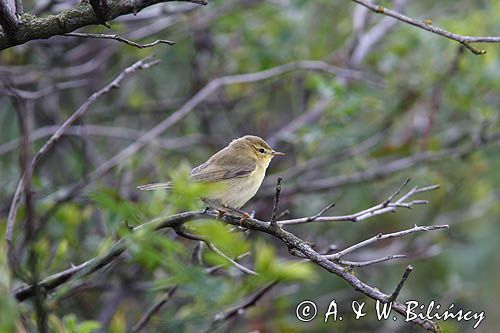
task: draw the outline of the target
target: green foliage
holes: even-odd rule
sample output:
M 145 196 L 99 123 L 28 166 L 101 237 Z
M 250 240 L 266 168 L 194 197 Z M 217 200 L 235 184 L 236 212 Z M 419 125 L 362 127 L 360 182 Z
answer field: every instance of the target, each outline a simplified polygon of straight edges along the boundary
M 235 258 L 247 252 L 250 246 L 248 241 L 244 238 L 244 234 L 240 232 L 232 232 L 228 229 L 231 228 L 217 221 L 210 221 L 196 221 L 196 223 L 191 224 L 196 233 L 205 237 L 224 253 L 231 258 Z M 207 262 L 213 265 L 227 264 L 227 260 L 223 258 L 211 251 L 205 252 L 205 258 Z
M 0 332 L 14 332 L 16 327 L 18 327 L 19 323 L 20 315 L 16 300 L 14 298 L 10 293 L 11 277 L 5 254 L 6 250 L 5 242 L 2 240 L 0 243 L 0 260 Z
M 286 282 L 306 282 L 304 281 L 314 282 L 315 278 L 313 272 L 313 268 L 310 263 L 298 262 L 291 262 L 280 259 L 276 256 L 274 247 L 272 247 L 262 242 L 255 245 L 254 253 L 256 254 L 255 263 L 255 268 L 258 273 L 262 275 L 262 279 L 283 281 Z
M 99 322 L 90 320 L 78 322 L 77 317 L 73 314 L 69 314 L 65 316 L 61 320 L 55 316 L 50 316 L 49 320 L 50 328 L 52 332 L 63 333 L 90 333 L 94 332 L 102 326 Z

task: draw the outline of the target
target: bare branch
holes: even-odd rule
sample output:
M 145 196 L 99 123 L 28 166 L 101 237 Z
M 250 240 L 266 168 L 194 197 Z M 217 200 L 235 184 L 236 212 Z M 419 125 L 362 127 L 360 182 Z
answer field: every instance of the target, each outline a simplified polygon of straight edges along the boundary
M 322 96 L 310 109 L 303 113 L 298 117 L 289 122 L 287 122 L 285 126 L 278 130 L 273 133 L 267 140 L 267 141 L 271 147 L 275 146 L 279 140 L 289 138 L 298 130 L 306 124 L 311 123 L 317 120 L 321 115 L 325 111 L 332 101 L 332 96 Z
M 410 265 L 408 266 L 407 266 L 400 281 L 396 287 L 396 288 L 389 298 L 389 302 L 395 301 L 397 298 L 403 286 L 413 269 L 414 268 Z
M 422 21 L 411 18 L 407 16 L 373 3 L 367 0 L 351 0 L 372 10 L 373 12 L 389 16 L 403 22 L 433 33 L 456 41 L 460 43 L 470 50 L 473 54 L 480 55 L 485 54 L 487 50 L 478 50 L 469 43 L 500 43 L 500 37 L 472 36 L 464 36 L 447 31 L 434 25 L 428 20 Z
M 7 28 L 0 32 L 0 50 L 22 44 L 32 40 L 45 39 L 58 35 L 63 35 L 89 25 L 101 24 L 127 14 L 137 13 L 143 9 L 159 3 L 171 1 L 172 0 L 139 0 L 131 1 L 107 0 L 107 9 L 96 14 L 89 2 L 81 2 L 68 9 L 61 12 L 55 15 L 50 15 L 46 17 L 38 17 L 25 15 L 21 16 L 20 24 L 16 26 L 12 20 L 7 21 L 2 19 L 5 16 L 8 20 L 7 11 L 3 10 L 4 4 L 4 0 L 0 1 L 0 22 L 5 22 Z M 178 0 L 184 2 L 188 2 L 205 5 L 208 3 L 204 0 Z M 12 19 L 12 13 L 9 18 Z
M 355 67 L 359 66 L 363 60 L 373 47 L 379 44 L 382 39 L 387 36 L 390 31 L 394 28 L 397 23 L 397 21 L 387 17 L 381 20 L 367 32 L 361 33 L 364 29 L 366 22 L 366 17 L 368 10 L 366 7 L 361 6 L 357 6 L 357 8 L 362 8 L 366 11 L 355 11 L 356 15 L 358 18 L 358 22 L 353 22 L 354 34 L 354 40 L 352 43 L 349 61 L 350 64 Z M 397 0 L 395 3 L 395 7 L 397 11 L 401 11 L 408 0 Z
M 270 221 L 270 226 L 274 228 L 277 228 L 278 226 L 276 222 L 277 217 L 277 212 L 279 207 L 279 203 L 281 190 L 281 186 L 282 178 L 278 177 L 276 185 L 276 191 L 274 201 L 271 218 Z
M 64 36 L 84 38 L 105 39 L 110 39 L 119 41 L 124 43 L 141 49 L 146 48 L 152 47 L 158 44 L 166 44 L 171 46 L 176 44 L 175 42 L 163 39 L 157 40 L 153 42 L 145 44 L 140 44 L 122 37 L 116 34 L 110 34 L 88 33 L 83 33 L 73 32 L 64 34 Z
M 4 89 L 0 89 L 0 94 L 4 95 L 13 96 L 18 96 L 23 99 L 36 99 L 44 97 L 54 92 L 64 90 L 78 88 L 84 86 L 88 84 L 88 79 L 84 79 L 80 80 L 75 80 L 64 82 L 59 82 L 55 84 L 48 86 L 36 91 L 23 90 L 8 86 Z
M 279 281 L 273 281 L 268 284 L 245 299 L 239 304 L 223 312 L 216 315 L 211 325 L 209 330 L 206 332 L 211 332 L 219 325 L 223 322 L 228 320 L 241 314 L 248 308 L 255 305 L 258 300 L 259 300 L 273 288 Z
M 12 40 L 14 35 L 19 29 L 19 22 L 16 17 L 13 13 L 7 1 L 8 0 L 0 0 L 0 25 L 3 30 L 3 36 L 0 32 L 0 38 L 2 37 Z
M 337 216 L 316 216 L 279 221 L 278 225 L 287 225 L 308 223 L 315 222 L 333 222 L 346 221 L 357 222 L 379 215 L 395 211 L 399 208 L 410 208 L 414 205 L 426 204 L 428 202 L 424 200 L 414 200 L 406 203 L 405 200 L 418 193 L 434 190 L 440 187 L 438 185 L 434 185 L 421 188 L 415 187 L 395 202 L 390 202 L 398 195 L 399 195 L 404 186 L 410 182 L 408 178 L 401 187 L 393 194 L 381 203 L 369 208 L 353 214 Z M 322 210 L 319 215 L 324 213 Z
M 17 17 L 21 16 L 24 12 L 24 10 L 22 0 L 15 0 L 15 14 Z
M 87 124 L 89 125 L 68 126 L 63 135 L 66 136 L 70 135 L 77 136 L 98 136 L 121 139 L 133 141 L 139 140 L 145 134 L 142 131 L 125 127 L 107 126 Z M 173 138 L 158 138 L 152 141 L 149 141 L 148 144 L 169 150 L 182 148 L 200 142 L 200 136 L 196 134 L 191 135 L 181 136 Z M 52 135 L 61 127 L 58 125 L 40 127 L 32 132 L 29 138 L 30 142 L 33 142 Z M 17 138 L 10 141 L 0 144 L 0 156 L 15 150 L 20 145 L 20 138 Z
M 407 178 L 403 183 L 398 190 L 386 199 L 382 204 L 385 207 L 387 207 L 388 204 L 391 203 L 394 198 L 399 195 L 405 186 L 409 183 L 411 179 L 409 178 Z
M 90 275 L 94 272 L 106 266 L 117 258 L 126 250 L 125 243 L 122 239 L 112 245 L 106 253 L 75 266 L 72 265 L 70 268 L 52 275 L 40 281 L 39 285 L 47 292 L 51 291 L 70 280 Z M 170 227 L 174 228 L 188 221 L 197 219 L 207 218 L 203 215 L 204 211 L 190 211 L 166 217 L 157 218 L 134 228 L 133 231 L 149 230 L 154 231 Z M 14 290 L 15 297 L 20 301 L 22 301 L 34 295 L 34 285 L 28 285 Z
M 177 288 L 177 285 L 170 288 L 160 296 L 158 300 L 151 306 L 141 318 L 132 328 L 132 332 L 138 332 L 145 328 L 145 327 L 154 314 L 158 312 L 161 308 L 171 297 Z M 217 265 L 210 267 L 206 268 L 205 271 L 207 274 L 211 275 L 218 271 L 223 265 Z M 249 255 L 251 252 L 247 252 L 238 256 L 233 260 L 239 260 Z M 200 241 L 199 244 L 204 244 L 204 242 Z
M 379 263 L 396 259 L 402 259 L 407 258 L 407 255 L 390 255 L 384 257 L 367 261 L 363 261 L 361 262 L 355 261 L 337 260 L 338 263 L 349 266 L 356 267 L 362 267 L 371 265 Z
M 387 234 L 379 234 L 359 243 L 353 245 L 341 251 L 331 254 L 322 256 L 327 259 L 334 260 L 338 259 L 361 248 L 369 245 L 379 241 L 391 238 L 400 237 L 410 234 L 420 232 L 424 232 L 449 228 L 448 225 L 416 226 L 412 228 L 405 230 Z
M 165 228 L 179 229 L 180 226 L 189 221 L 203 218 L 218 219 L 235 226 L 241 226 L 247 229 L 263 232 L 273 236 L 282 241 L 289 249 L 290 253 L 294 252 L 301 253 L 300 257 L 310 261 L 345 280 L 356 290 L 375 300 L 386 302 L 390 301 L 390 295 L 385 294 L 376 288 L 366 284 L 346 269 L 344 265 L 328 258 L 330 255 L 323 255 L 315 251 L 308 242 L 281 228 L 273 228 L 270 223 L 251 218 L 241 220 L 241 216 L 228 214 L 220 217 L 217 212 L 210 210 L 202 210 L 183 213 L 153 220 L 135 228 L 133 231 L 140 230 L 151 232 Z M 126 249 L 124 240 L 120 240 L 114 244 L 108 252 L 101 256 L 90 260 L 82 264 L 76 269 L 71 272 L 63 272 L 41 281 L 40 286 L 46 288 L 47 292 L 70 280 L 86 276 L 104 267 L 117 258 Z M 415 226 L 414 228 L 384 235 L 378 235 L 336 254 L 341 256 L 358 248 L 365 246 L 382 239 L 397 237 L 416 232 L 444 229 L 449 226 Z M 33 285 L 28 285 L 15 291 L 16 296 L 20 301 L 33 296 Z M 427 319 L 417 318 L 411 321 L 427 330 L 437 332 L 435 323 Z M 406 316 L 406 306 L 394 301 L 391 307 L 398 313 Z M 197 240 L 201 240 L 196 234 L 195 237 L 187 237 Z M 378 259 L 380 263 L 383 259 Z
M 316 214 L 307 218 L 305 222 L 311 222 L 315 221 L 320 217 L 324 215 L 327 211 L 336 205 L 335 203 L 332 203 L 328 205 L 319 212 Z
M 225 254 L 220 250 L 212 243 L 205 238 L 201 236 L 185 232 L 182 228 L 184 226 L 179 226 L 181 227 L 175 228 L 176 233 L 181 236 L 190 239 L 204 242 L 210 250 L 222 257 L 242 272 L 249 275 L 258 275 L 258 273 L 240 264 Z
M 31 274 L 30 278 L 31 282 L 34 287 L 34 292 L 35 300 L 34 305 L 36 316 L 37 328 L 39 332 L 44 333 L 48 332 L 47 319 L 47 311 L 44 297 L 39 284 L 39 277 L 38 254 L 36 250 L 36 238 L 34 234 L 35 221 L 37 220 L 34 200 L 31 187 L 31 176 L 28 172 L 30 156 L 29 135 L 29 123 L 28 118 L 34 113 L 30 112 L 25 112 L 21 106 L 17 110 L 20 125 L 20 129 L 23 139 L 21 153 L 21 170 L 28 175 L 24 190 L 25 194 L 26 222 L 25 228 L 27 244 L 28 265 Z M 12 258 L 14 252 L 8 249 L 8 254 L 9 262 L 12 268 L 13 262 Z
M 135 333 L 135 332 L 139 332 L 144 329 L 147 324 L 153 315 L 158 312 L 163 305 L 165 305 L 175 292 L 178 286 L 175 286 L 170 288 L 160 296 L 160 297 L 146 312 L 134 326 L 132 327 L 131 331 Z

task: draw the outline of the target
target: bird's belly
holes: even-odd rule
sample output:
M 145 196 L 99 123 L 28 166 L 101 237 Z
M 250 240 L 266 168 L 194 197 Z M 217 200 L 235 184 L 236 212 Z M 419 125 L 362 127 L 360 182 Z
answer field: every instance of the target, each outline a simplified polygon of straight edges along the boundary
M 226 180 L 224 185 L 224 189 L 218 193 L 214 193 L 208 196 L 208 199 L 215 201 L 223 205 L 226 205 L 235 208 L 239 208 L 241 207 L 256 194 L 261 184 L 265 174 L 265 169 L 260 172 L 257 169 L 256 174 L 243 178 L 234 178 Z

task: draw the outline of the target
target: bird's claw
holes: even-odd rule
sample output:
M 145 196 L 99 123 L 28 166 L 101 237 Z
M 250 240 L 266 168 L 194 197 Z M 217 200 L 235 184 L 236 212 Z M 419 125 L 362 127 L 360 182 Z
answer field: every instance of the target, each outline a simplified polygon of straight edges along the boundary
M 239 221 L 240 227 L 244 221 L 251 217 L 250 214 L 246 213 L 248 212 L 243 212 L 241 219 Z

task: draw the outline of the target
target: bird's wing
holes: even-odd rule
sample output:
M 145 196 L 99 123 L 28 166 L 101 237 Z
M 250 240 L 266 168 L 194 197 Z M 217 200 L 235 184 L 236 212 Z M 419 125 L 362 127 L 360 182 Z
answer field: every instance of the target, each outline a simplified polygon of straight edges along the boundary
M 213 182 L 226 179 L 237 178 L 243 178 L 249 176 L 256 168 L 256 163 L 252 161 L 240 159 L 235 159 L 229 164 L 216 163 L 219 161 L 208 161 L 193 169 L 190 175 L 192 181 L 197 182 Z

